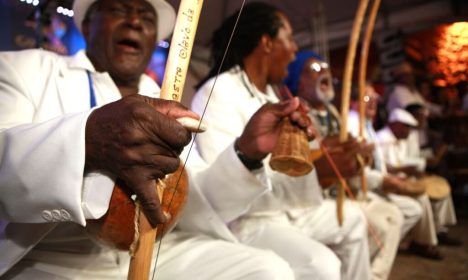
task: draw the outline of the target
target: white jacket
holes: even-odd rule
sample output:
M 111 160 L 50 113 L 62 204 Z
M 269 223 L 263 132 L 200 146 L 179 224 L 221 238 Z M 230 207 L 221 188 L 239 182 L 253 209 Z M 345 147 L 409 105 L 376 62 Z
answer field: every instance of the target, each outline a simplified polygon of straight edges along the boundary
M 113 178 L 97 173 L 83 177 L 85 158 L 85 125 L 91 111 L 89 86 L 86 70 L 91 72 L 98 107 L 121 98 L 120 93 L 108 73 L 97 73 L 83 51 L 72 57 L 63 57 L 37 49 L 19 52 L 0 53 L 0 253 L 0 276 L 4 273 L 29 251 L 59 223 L 68 221 L 85 226 L 86 220 L 99 218 L 106 212 L 114 184 Z M 222 190 L 221 198 L 237 199 L 236 208 L 230 203 L 218 203 L 215 209 L 232 216 L 240 215 L 256 197 L 268 190 L 268 185 L 244 168 L 235 154 L 231 143 L 217 160 L 219 164 L 208 166 L 198 157 L 195 149 L 189 159 L 190 192 L 186 210 L 182 215 L 179 225 L 183 230 L 201 232 L 214 237 L 236 241 L 214 209 L 209 204 L 211 200 L 220 200 L 215 195 L 207 196 L 210 192 Z M 140 94 L 156 97 L 160 88 L 149 78 L 143 75 L 140 81 Z M 253 187 L 249 191 L 239 191 L 236 184 L 248 184 Z M 229 161 L 231 169 L 223 168 Z M 233 184 L 225 184 L 227 179 Z
M 380 164 L 379 168 L 376 166 L 372 168 L 368 166 L 365 167 L 366 177 L 368 188 L 372 190 L 380 188 L 382 184 L 384 177 L 387 173 L 386 168 L 381 149 L 376 142 L 376 133 L 372 126 L 365 126 L 364 133 L 364 137 L 366 141 L 370 144 L 375 144 L 373 155 L 374 163 L 375 165 L 378 161 Z M 358 138 L 359 130 L 359 113 L 350 109 L 348 117 L 348 130 L 354 137 Z M 356 176 L 351 180 L 351 184 L 355 187 L 360 186 L 361 184 L 360 176 Z
M 377 142 L 382 152 L 386 165 L 395 167 L 416 166 L 419 171 L 424 171 L 426 165 L 426 161 L 422 158 L 413 156 L 410 150 L 409 144 L 407 139 L 397 139 L 394 135 L 390 128 L 387 126 L 377 132 Z
M 202 158 L 208 162 L 212 162 L 226 147 L 230 143 L 240 136 L 247 123 L 254 113 L 264 104 L 268 102 L 279 102 L 271 86 L 267 86 L 267 93 L 262 93 L 251 83 L 243 70 L 237 66 L 219 75 L 213 90 L 214 78 L 206 82 L 196 93 L 192 102 L 192 110 L 199 114 L 203 113 L 206 102 L 210 99 L 202 121 L 210 128 L 205 133 L 198 135 L 196 139 Z M 269 157 L 263 162 L 272 185 L 272 191 L 266 193 L 254 202 L 246 215 L 273 215 L 287 211 L 295 211 L 291 209 L 317 207 L 323 199 L 315 170 L 306 176 L 294 177 L 287 176 L 271 170 L 268 164 Z M 226 223 L 232 221 L 234 217 L 227 215 L 222 215 Z M 250 189 L 251 185 L 244 185 L 242 189 Z M 211 90 L 211 98 L 209 99 Z

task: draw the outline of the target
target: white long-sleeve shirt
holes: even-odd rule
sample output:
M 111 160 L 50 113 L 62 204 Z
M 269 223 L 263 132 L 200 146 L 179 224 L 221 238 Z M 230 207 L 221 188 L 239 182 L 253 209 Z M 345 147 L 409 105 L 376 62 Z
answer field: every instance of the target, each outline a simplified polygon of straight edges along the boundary
M 407 139 L 397 139 L 394 135 L 390 128 L 387 126 L 377 132 L 377 142 L 382 152 L 383 157 L 387 166 L 400 167 L 411 166 L 415 166 L 421 171 L 425 170 L 426 162 L 423 158 L 414 156 L 411 151 L 411 146 Z
M 88 219 L 96 219 L 106 213 L 114 185 L 114 178 L 98 172 L 84 176 L 85 152 L 85 125 L 90 112 L 90 90 L 86 70 L 90 73 L 98 107 L 120 99 L 120 92 L 108 73 L 98 73 L 83 51 L 70 58 L 39 50 L 0 53 L 0 253 L 0 276 L 27 253 L 38 248 L 59 252 L 73 252 L 74 261 L 98 262 L 95 255 L 90 259 L 85 251 L 98 252 L 102 249 L 89 239 L 82 229 Z M 186 230 L 232 241 L 236 240 L 224 223 L 224 218 L 240 216 L 254 199 L 270 189 L 261 172 L 255 176 L 242 165 L 234 151 L 231 140 L 209 166 L 197 155 L 196 150 L 192 151 L 188 164 L 190 191 L 188 202 L 178 226 Z M 152 97 L 158 97 L 159 86 L 147 76 L 141 76 L 138 93 Z M 237 185 L 249 185 L 251 189 L 239 191 Z M 221 193 L 221 197 L 213 197 L 213 193 Z M 233 207 L 232 199 L 238 202 Z M 213 200 L 219 204 L 210 205 Z M 229 163 L 230 169 L 224 168 Z
M 278 99 L 269 85 L 265 93 L 259 91 L 248 79 L 247 75 L 239 67 L 235 67 L 223 73 L 218 77 L 211 98 L 204 116 L 203 122 L 208 128 L 206 132 L 197 136 L 196 140 L 199 147 L 201 156 L 208 162 L 212 162 L 215 157 L 230 143 L 240 136 L 244 128 L 251 117 L 262 105 L 268 102 L 278 102 Z M 268 165 L 268 158 L 263 161 L 272 185 L 272 191 L 266 193 L 257 199 L 245 215 L 272 215 L 293 209 L 318 206 L 322 201 L 321 187 L 318 182 L 315 170 L 305 176 L 293 178 L 271 170 Z M 192 111 L 201 114 L 208 99 L 215 79 L 211 79 L 201 87 L 194 97 L 192 104 Z M 238 188 L 251 188 L 245 185 Z

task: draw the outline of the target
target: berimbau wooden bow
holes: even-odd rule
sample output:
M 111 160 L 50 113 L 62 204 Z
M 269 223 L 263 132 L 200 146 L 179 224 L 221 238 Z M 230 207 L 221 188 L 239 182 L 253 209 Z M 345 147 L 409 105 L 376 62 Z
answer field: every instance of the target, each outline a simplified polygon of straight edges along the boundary
M 203 0 L 182 0 L 179 9 L 176 23 L 172 40 L 161 91 L 161 98 L 180 102 L 182 97 L 185 81 L 197 26 L 203 4 Z M 152 229 L 145 216 L 143 219 L 143 225 L 148 232 L 149 237 L 144 239 L 140 245 L 142 252 L 138 258 L 142 261 L 137 261 L 136 253 L 132 261 L 129 271 L 129 279 L 135 280 L 138 279 L 148 279 L 140 277 L 147 277 L 150 269 L 152 254 L 152 249 L 154 245 L 154 239 L 157 233 L 155 229 Z M 246 1 L 242 0 L 240 10 L 228 42 L 210 93 L 210 97 L 216 84 L 216 80 L 220 73 L 233 36 Z M 199 121 L 196 131 L 201 131 L 200 126 L 203 119 L 203 113 Z M 210 98 L 208 98 L 204 111 L 206 111 Z M 142 267 L 145 271 L 145 273 L 138 272 Z M 156 270 L 157 257 L 153 268 Z M 187 162 L 190 150 L 185 161 Z M 158 196 L 162 198 L 162 193 Z M 195 132 L 194 138 L 197 137 Z M 133 269 L 134 273 L 130 274 Z
M 343 77 L 341 99 L 341 118 L 340 139 L 341 143 L 347 141 L 348 137 L 347 125 L 349 110 L 352 76 L 355 57 L 359 36 L 365 13 L 369 0 L 360 0 L 354 21 L 350 37 Z M 339 224 L 342 225 L 343 221 L 343 207 L 345 196 L 345 185 L 342 181 L 338 189 L 337 204 L 337 216 Z
M 366 81 L 367 67 L 369 48 L 375 24 L 376 17 L 381 1 L 382 0 L 374 0 L 369 14 L 366 28 L 361 48 L 361 52 L 359 68 L 358 79 L 359 101 L 359 139 L 365 139 L 364 134 L 365 125 L 366 119 L 366 113 L 365 115 L 366 108 L 365 101 Z M 367 180 L 365 174 L 365 168 L 361 168 L 361 189 L 363 193 L 364 199 L 367 199 Z
M 171 47 L 169 53 L 162 86 L 161 91 L 160 98 L 180 102 L 184 88 L 190 58 L 193 46 L 199 19 L 203 3 L 203 0 L 182 0 L 179 8 L 173 36 L 171 42 Z M 151 267 L 151 263 L 157 232 L 157 228 L 152 228 L 145 215 L 141 210 L 139 210 L 139 239 L 134 254 L 131 258 L 128 276 L 129 280 L 137 280 L 148 279 Z M 164 190 L 160 183 L 157 184 L 159 198 L 162 199 Z

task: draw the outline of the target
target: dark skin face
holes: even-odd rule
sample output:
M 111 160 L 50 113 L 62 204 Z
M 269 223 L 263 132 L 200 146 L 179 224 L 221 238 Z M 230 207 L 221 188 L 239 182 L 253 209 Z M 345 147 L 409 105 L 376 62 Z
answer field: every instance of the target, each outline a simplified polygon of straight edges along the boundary
M 320 69 L 316 66 L 323 62 L 315 58 L 309 58 L 304 64 L 303 69 L 301 73 L 298 88 L 298 96 L 309 102 L 310 105 L 314 106 L 320 106 L 324 103 L 320 99 L 317 92 L 317 85 L 318 79 L 320 75 L 325 74 L 330 75 L 330 70 L 327 68 L 320 67 Z M 322 91 L 326 93 L 329 89 L 329 81 L 323 78 L 320 85 Z
M 130 1 L 118 0 L 100 0 L 95 12 L 91 14 L 89 22 L 83 22 L 82 28 L 87 44 L 87 54 L 97 71 L 104 72 L 108 72 L 121 91 L 122 95 L 137 93 L 138 83 L 141 75 L 150 61 L 155 45 L 157 34 L 156 24 L 157 20 L 156 13 L 151 5 L 147 2 L 143 0 L 134 0 Z
M 373 120 L 377 113 L 378 101 L 378 96 L 373 87 L 367 84 L 366 89 L 366 95 L 364 98 L 365 103 L 366 107 L 366 118 L 370 120 Z
M 364 100 L 365 108 L 365 116 L 367 120 L 373 121 L 377 113 L 379 97 L 372 85 L 366 85 L 365 92 Z M 351 105 L 353 110 L 359 112 L 359 100 L 353 100 L 352 104 Z
M 408 137 L 411 130 L 411 127 L 403 123 L 399 122 L 392 122 L 394 123 L 390 123 L 389 126 L 393 133 L 397 139 L 405 139 Z
M 270 60 L 272 63 L 270 66 L 268 73 L 268 82 L 274 84 L 281 83 L 282 80 L 287 77 L 288 73 L 287 67 L 295 58 L 295 53 L 297 52 L 298 48 L 293 37 L 293 31 L 291 26 L 288 20 L 284 14 L 278 12 L 278 15 L 283 23 L 282 27 L 279 28 L 278 33 L 276 37 L 271 39 L 272 44 L 271 45 Z
M 427 126 L 427 118 L 426 113 L 424 109 L 425 108 L 420 108 L 411 113 L 413 116 L 418 122 L 418 127 L 423 127 Z

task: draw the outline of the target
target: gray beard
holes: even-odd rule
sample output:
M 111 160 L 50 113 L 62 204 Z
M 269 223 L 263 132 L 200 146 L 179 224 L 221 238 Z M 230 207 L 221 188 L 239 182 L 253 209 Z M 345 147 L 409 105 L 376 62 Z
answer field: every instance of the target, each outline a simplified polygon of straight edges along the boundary
M 329 75 L 321 75 L 317 78 L 316 87 L 317 97 L 320 101 L 325 102 L 327 103 L 332 101 L 335 95 L 335 94 L 331 81 L 331 76 Z M 321 88 L 322 80 L 327 78 L 328 80 L 328 88 L 325 92 Z

